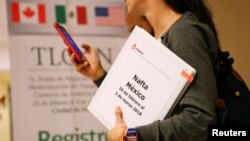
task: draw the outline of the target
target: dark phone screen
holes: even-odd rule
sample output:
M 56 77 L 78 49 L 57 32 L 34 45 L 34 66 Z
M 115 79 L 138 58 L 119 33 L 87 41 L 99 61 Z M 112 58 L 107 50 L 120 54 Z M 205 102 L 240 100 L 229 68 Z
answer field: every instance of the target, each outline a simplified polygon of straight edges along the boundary
M 60 27 L 60 28 L 62 32 L 66 38 L 67 40 L 71 45 L 79 56 L 80 57 L 82 58 L 82 53 L 76 44 L 66 30 L 62 27 Z

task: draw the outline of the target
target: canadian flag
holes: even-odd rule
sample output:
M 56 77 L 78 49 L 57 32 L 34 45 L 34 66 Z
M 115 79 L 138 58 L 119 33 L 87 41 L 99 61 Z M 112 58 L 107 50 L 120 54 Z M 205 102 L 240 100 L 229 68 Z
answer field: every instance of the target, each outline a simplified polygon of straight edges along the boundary
M 12 22 L 15 23 L 26 23 L 45 24 L 46 22 L 46 16 L 45 11 L 46 13 L 45 6 L 44 4 L 24 3 L 20 3 L 14 2 L 11 4 L 12 18 Z

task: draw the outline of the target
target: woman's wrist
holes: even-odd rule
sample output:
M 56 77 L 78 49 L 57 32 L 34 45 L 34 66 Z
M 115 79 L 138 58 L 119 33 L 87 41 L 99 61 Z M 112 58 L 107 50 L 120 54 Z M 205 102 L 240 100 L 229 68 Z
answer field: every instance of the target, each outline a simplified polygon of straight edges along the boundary
M 105 72 L 106 73 L 102 76 L 100 76 L 102 77 L 96 80 L 93 80 L 94 84 L 99 87 L 105 78 L 107 73 Z
M 93 81 L 96 81 L 103 77 L 106 73 L 106 72 L 102 67 L 99 71 L 97 71 L 96 75 L 93 77 Z
M 124 141 L 137 141 L 138 140 L 137 137 L 136 128 L 129 128 L 125 129 L 124 135 L 125 133 L 124 137 Z

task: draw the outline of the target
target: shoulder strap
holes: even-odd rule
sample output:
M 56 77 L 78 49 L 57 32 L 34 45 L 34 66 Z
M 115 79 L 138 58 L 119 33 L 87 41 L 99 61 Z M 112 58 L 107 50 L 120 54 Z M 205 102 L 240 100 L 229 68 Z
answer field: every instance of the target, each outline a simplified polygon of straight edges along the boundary
M 219 51 L 218 57 L 219 65 L 219 74 L 217 82 L 219 84 L 221 84 L 221 81 L 224 80 L 224 79 L 229 72 L 233 70 L 232 64 L 234 63 L 234 59 L 228 56 L 230 56 L 230 55 L 228 51 L 222 52 L 224 51 Z

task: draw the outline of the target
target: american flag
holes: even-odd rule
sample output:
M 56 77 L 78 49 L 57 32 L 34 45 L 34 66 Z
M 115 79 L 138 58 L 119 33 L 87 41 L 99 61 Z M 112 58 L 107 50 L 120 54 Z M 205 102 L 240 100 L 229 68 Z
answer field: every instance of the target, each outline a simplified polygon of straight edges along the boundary
M 96 17 L 95 21 L 97 26 L 124 26 L 126 25 L 124 9 L 121 7 L 95 7 L 95 19 Z

